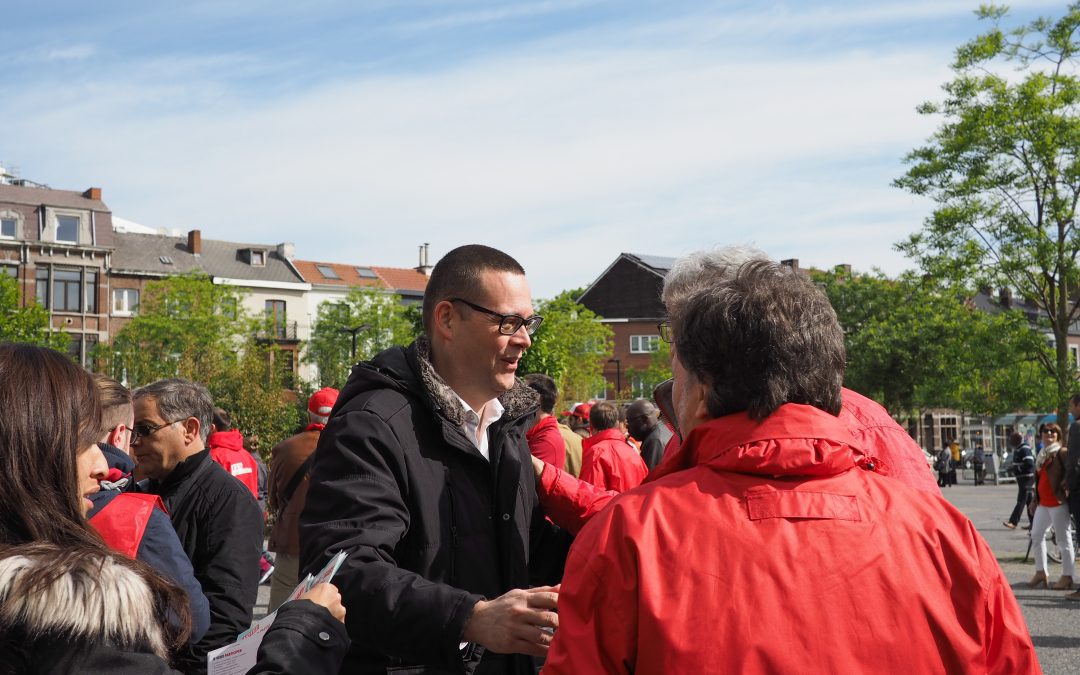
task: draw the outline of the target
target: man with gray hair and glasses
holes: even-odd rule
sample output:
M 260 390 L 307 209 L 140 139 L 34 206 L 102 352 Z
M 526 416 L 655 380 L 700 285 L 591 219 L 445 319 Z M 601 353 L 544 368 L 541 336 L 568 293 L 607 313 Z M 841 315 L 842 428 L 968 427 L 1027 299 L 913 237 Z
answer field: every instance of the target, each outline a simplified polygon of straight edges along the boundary
M 843 417 L 842 389 L 845 361 L 843 333 L 827 298 L 815 285 L 787 266 L 758 258 L 732 268 L 700 268 L 694 289 L 668 303 L 673 373 L 671 408 L 683 442 L 677 455 L 666 458 L 647 482 L 618 496 L 586 523 L 572 547 L 559 599 L 559 626 L 544 670 L 545 674 L 726 672 L 1027 673 L 1040 671 L 1023 616 L 992 552 L 967 518 L 941 498 L 882 475 L 884 468 Z
M 168 379 L 153 383 L 135 391 L 133 395 L 134 417 L 130 447 L 139 468 L 148 478 L 140 487 L 145 491 L 161 497 L 210 606 L 210 625 L 204 637 L 177 657 L 177 667 L 189 674 L 207 672 L 207 653 L 235 640 L 237 635 L 249 627 L 258 589 L 258 564 L 262 549 L 263 519 L 253 495 L 246 487 L 210 458 L 206 442 L 213 414 L 213 400 L 204 386 L 181 379 Z

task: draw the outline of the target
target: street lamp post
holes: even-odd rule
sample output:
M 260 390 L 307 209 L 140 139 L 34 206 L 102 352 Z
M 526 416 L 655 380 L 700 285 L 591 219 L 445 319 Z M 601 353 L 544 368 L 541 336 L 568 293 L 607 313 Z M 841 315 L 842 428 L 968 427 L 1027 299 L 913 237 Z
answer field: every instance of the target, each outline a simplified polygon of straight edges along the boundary
M 356 354 L 356 346 L 357 334 L 362 331 L 366 330 L 371 327 L 370 324 L 362 324 L 357 326 L 349 328 L 340 328 L 339 332 L 347 333 L 351 334 L 351 359 L 355 362 Z
M 616 369 L 616 387 L 614 399 L 618 399 L 621 388 L 621 363 L 619 358 L 613 358 L 608 360 L 609 363 L 614 362 Z

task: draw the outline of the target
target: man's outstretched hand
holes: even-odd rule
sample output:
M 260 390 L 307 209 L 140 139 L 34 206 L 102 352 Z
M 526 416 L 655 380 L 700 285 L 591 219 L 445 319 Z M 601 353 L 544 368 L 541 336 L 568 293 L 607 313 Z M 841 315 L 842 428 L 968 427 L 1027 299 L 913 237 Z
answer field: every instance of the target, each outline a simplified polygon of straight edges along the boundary
M 514 589 L 493 600 L 478 602 L 465 626 L 463 639 L 469 642 L 475 642 L 496 653 L 518 653 L 536 656 L 545 656 L 558 624 L 558 615 L 553 611 L 557 605 L 559 586 L 545 586 L 528 589 Z

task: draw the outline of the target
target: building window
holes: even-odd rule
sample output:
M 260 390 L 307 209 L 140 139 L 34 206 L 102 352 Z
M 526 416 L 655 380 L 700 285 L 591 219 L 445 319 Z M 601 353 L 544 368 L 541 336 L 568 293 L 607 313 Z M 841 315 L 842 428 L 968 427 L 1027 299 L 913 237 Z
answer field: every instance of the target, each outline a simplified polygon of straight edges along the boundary
M 53 304 L 51 308 L 55 311 L 61 311 L 76 312 L 80 311 L 81 273 L 77 270 L 54 269 L 52 284 L 52 298 Z
M 38 304 L 45 308 L 49 308 L 49 269 L 46 267 L 37 267 L 35 274 L 35 285 L 36 299 Z
M 80 218 L 76 216 L 66 215 L 56 215 L 56 234 L 55 241 L 62 243 L 78 243 L 78 237 L 80 222 Z
M 273 332 L 273 336 L 277 339 L 286 339 L 286 303 L 282 300 L 265 300 L 265 311 Z
M 630 338 L 630 353 L 649 353 L 659 351 L 659 345 L 660 339 L 659 335 L 632 335 Z
M 1072 365 L 1076 368 L 1080 368 L 1080 347 L 1073 345 L 1069 345 L 1069 354 Z
M 251 250 L 250 254 L 251 266 L 265 266 L 265 252 L 260 250 Z
M 84 272 L 84 299 L 83 312 L 91 314 L 97 314 L 97 271 L 86 269 Z
M 18 278 L 18 267 L 13 265 L 0 265 L 0 274 L 4 274 L 13 278 Z
M 370 268 L 366 267 L 356 267 L 355 269 L 359 277 L 364 278 L 377 279 L 378 277 L 376 272 Z
M 321 273 L 324 278 L 329 279 L 340 279 L 339 275 L 336 272 L 331 266 L 327 265 L 316 265 L 316 269 Z
M 139 302 L 139 290 L 135 289 L 121 289 L 113 289 L 112 309 L 113 315 L 124 315 L 129 316 L 135 314 L 137 310 Z
M 958 441 L 963 445 L 959 436 L 959 430 L 957 418 L 953 416 L 943 416 L 939 418 L 939 424 L 941 443 L 939 447 L 944 448 L 949 443 L 954 440 Z
M 239 315 L 239 309 L 237 297 L 227 297 L 222 300 L 221 311 L 224 317 L 231 320 L 235 320 Z
M 18 221 L 13 218 L 6 218 L 0 218 L 0 239 L 15 239 L 17 235 L 17 227 Z

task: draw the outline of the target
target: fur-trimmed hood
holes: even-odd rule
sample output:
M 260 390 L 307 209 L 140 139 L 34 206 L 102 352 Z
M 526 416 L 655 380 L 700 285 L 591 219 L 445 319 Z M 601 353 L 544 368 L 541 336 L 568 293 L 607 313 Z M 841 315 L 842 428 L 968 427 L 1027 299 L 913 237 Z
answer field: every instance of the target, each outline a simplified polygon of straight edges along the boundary
M 93 554 L 66 555 L 67 570 L 43 588 L 27 589 L 31 576 L 43 566 L 63 554 L 57 550 L 51 556 L 47 550 L 39 549 L 33 553 L 11 555 L 0 559 L 0 630 L 10 626 L 31 641 L 43 637 L 61 638 L 91 644 L 107 643 L 126 650 L 154 653 L 164 659 L 167 654 L 162 628 L 162 618 L 156 615 L 151 591 L 138 574 L 111 558 Z
M 436 371 L 430 360 L 430 344 L 426 336 L 421 335 L 408 348 L 394 347 L 382 352 L 369 362 L 361 363 L 355 366 L 348 383 L 341 393 L 336 408 L 340 408 L 345 401 L 368 389 L 385 387 L 390 384 L 404 390 L 422 395 L 432 409 L 459 427 L 465 421 L 465 412 L 457 396 Z M 497 398 L 504 408 L 503 418 L 510 420 L 535 412 L 539 405 L 539 394 L 516 379 L 514 387 Z

